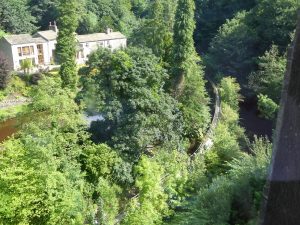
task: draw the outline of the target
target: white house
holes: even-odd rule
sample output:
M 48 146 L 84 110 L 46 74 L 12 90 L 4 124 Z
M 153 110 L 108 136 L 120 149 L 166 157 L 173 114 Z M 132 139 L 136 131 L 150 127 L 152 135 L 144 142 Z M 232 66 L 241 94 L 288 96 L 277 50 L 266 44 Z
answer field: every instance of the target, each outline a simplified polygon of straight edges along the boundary
M 26 34 L 10 35 L 3 37 L 0 41 L 0 53 L 5 55 L 12 70 L 20 70 L 22 60 L 27 59 L 32 59 L 32 64 L 38 67 L 44 67 L 55 63 L 55 51 L 57 40 L 58 30 L 55 22 L 52 26 L 51 22 L 48 31 L 40 31 L 33 35 Z M 114 32 L 110 29 L 107 29 L 105 33 L 98 33 L 83 35 L 75 35 L 78 42 L 78 46 L 76 59 L 78 64 L 84 64 L 87 60 L 90 53 L 100 47 L 109 48 L 113 50 L 127 46 L 127 38 L 119 32 Z

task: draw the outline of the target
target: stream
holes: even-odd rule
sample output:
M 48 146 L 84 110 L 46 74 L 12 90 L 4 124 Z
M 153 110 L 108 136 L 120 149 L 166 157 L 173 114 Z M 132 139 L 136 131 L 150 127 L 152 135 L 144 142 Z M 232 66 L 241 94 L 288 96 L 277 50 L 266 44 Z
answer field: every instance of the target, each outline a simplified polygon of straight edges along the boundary
M 14 134 L 16 134 L 20 129 L 22 125 L 23 124 L 31 120 L 32 120 L 32 115 L 22 115 L 24 116 L 14 117 L 16 118 L 7 119 L 6 121 L 0 122 L 0 143 L 9 138 Z M 89 127 L 93 121 L 102 120 L 103 120 L 103 117 L 100 115 L 91 115 L 83 114 L 83 117 Z

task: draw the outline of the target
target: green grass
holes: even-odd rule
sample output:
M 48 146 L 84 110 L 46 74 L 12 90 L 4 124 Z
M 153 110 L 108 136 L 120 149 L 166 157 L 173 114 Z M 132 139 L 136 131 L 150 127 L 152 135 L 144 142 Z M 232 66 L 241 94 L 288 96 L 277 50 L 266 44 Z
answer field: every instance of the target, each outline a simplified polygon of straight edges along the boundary
M 14 106 L 4 109 L 0 109 L 0 122 L 2 122 L 8 119 L 14 118 L 26 111 L 27 111 L 27 107 L 29 106 L 25 105 L 17 105 L 19 106 Z

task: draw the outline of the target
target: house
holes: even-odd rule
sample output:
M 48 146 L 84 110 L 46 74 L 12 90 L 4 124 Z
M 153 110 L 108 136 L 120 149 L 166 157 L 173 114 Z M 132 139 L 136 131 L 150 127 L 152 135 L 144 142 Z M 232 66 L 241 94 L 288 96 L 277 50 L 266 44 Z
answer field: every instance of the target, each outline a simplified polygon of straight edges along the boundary
M 54 24 L 50 23 L 48 31 L 40 31 L 33 35 L 28 34 L 10 35 L 3 37 L 0 41 L 0 53 L 5 55 L 12 70 L 20 70 L 22 61 L 29 58 L 34 66 L 42 68 L 46 67 L 55 63 L 55 53 L 58 31 L 55 21 Z M 108 48 L 113 50 L 127 46 L 127 39 L 121 32 L 115 32 L 111 29 L 107 29 L 105 33 L 98 33 L 83 35 L 76 35 L 78 45 L 76 57 L 77 64 L 84 64 L 87 60 L 90 53 L 100 47 Z

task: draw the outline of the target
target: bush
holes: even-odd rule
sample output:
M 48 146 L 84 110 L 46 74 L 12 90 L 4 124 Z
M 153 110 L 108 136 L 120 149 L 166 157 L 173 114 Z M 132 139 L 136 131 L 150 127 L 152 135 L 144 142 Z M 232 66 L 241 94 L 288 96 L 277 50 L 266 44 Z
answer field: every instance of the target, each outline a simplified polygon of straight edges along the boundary
M 5 89 L 7 86 L 10 76 L 9 66 L 7 61 L 5 57 L 1 54 L 0 55 L 0 89 Z
M 258 108 L 261 114 L 261 116 L 267 119 L 275 119 L 279 106 L 271 99 L 266 95 L 260 94 L 258 96 Z

